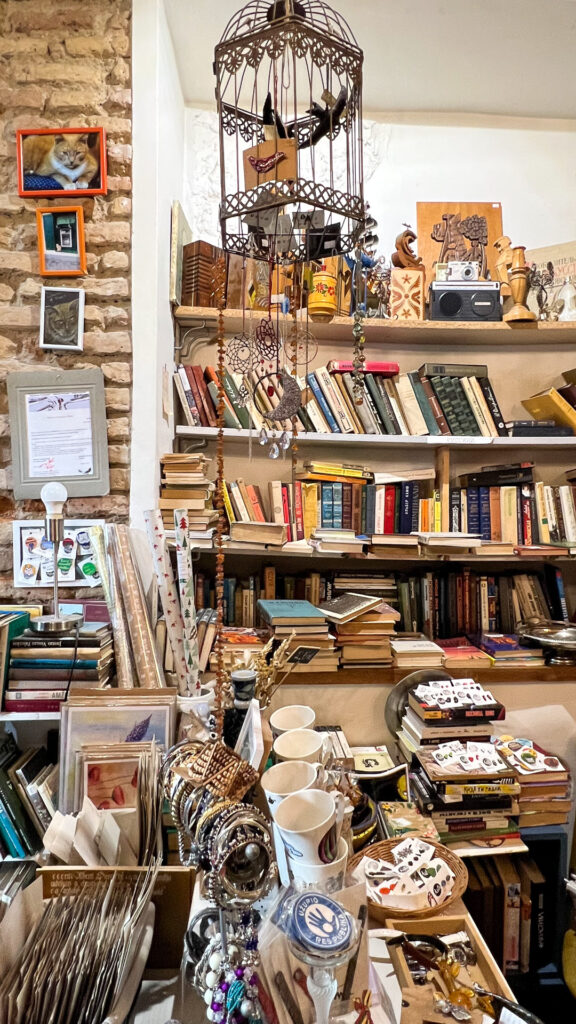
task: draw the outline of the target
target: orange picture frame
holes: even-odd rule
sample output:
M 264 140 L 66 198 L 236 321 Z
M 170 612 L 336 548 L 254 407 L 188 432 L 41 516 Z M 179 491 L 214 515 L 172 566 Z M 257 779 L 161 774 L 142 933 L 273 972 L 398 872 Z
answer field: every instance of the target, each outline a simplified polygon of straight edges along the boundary
M 83 126 L 66 128 L 18 129 L 16 133 L 17 159 L 18 193 L 21 197 L 41 197 L 58 196 L 65 198 L 103 195 L 107 193 L 106 137 L 104 128 Z M 70 172 L 70 189 L 62 184 L 57 187 L 41 187 L 37 182 L 48 185 L 58 183 L 51 175 L 41 175 L 27 167 L 23 149 L 25 140 L 32 136 L 50 136 L 59 137 L 67 135 L 89 136 L 89 147 L 91 155 L 98 161 L 98 170 L 94 174 L 90 183 L 92 187 L 74 187 L 73 168 Z M 33 182 L 37 183 L 35 188 Z
M 42 276 L 74 277 L 86 275 L 86 260 L 83 206 L 65 206 L 53 205 L 48 207 L 39 207 L 36 211 L 40 272 Z

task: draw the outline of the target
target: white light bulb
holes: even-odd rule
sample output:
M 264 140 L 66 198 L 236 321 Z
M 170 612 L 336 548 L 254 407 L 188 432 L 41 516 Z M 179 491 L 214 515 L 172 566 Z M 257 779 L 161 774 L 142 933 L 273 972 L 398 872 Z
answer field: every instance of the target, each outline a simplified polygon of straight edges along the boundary
M 44 485 L 41 491 L 41 499 L 45 506 L 48 515 L 58 515 L 62 513 L 63 506 L 67 499 L 68 495 L 66 487 L 58 482 L 54 481 Z

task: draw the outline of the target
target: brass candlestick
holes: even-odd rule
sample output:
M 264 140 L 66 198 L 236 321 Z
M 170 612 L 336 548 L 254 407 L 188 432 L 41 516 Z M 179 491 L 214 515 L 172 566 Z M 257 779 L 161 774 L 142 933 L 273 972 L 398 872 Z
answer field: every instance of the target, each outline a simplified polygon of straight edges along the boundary
M 512 249 L 512 264 L 508 272 L 511 293 L 514 303 L 512 309 L 502 317 L 507 322 L 514 322 L 533 321 L 537 319 L 537 315 L 526 307 L 526 300 L 529 288 L 529 269 L 525 262 L 525 246 L 517 246 Z

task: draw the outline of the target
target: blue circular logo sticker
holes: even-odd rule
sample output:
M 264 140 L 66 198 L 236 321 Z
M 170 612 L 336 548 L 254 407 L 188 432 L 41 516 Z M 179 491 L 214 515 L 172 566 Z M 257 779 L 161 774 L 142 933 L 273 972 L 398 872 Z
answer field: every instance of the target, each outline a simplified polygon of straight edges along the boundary
M 308 893 L 298 896 L 293 907 L 293 930 L 294 938 L 309 950 L 338 951 L 350 944 L 352 933 L 352 925 L 349 915 L 339 904 L 320 893 Z

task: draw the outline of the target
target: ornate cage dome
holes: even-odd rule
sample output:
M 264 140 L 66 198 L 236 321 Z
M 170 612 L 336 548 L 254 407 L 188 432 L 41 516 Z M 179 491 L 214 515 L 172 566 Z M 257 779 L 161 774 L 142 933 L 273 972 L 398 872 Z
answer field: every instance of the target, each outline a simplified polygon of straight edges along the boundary
M 221 200 L 220 215 L 224 248 L 229 252 L 280 262 L 287 259 L 300 262 L 348 252 L 353 248 L 364 223 L 362 151 L 362 73 L 363 55 L 344 19 L 321 0 L 252 0 L 230 20 L 215 51 L 216 92 L 220 125 Z

